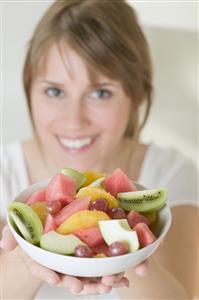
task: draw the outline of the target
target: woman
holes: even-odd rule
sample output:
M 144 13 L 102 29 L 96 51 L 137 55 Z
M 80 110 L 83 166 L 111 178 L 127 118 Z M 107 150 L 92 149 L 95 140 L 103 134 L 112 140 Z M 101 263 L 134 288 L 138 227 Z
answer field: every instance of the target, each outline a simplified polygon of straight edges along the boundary
M 169 189 L 169 205 L 173 206 L 174 225 L 163 246 L 151 260 L 148 275 L 144 277 L 134 276 L 133 269 L 127 272 L 128 279 L 121 274 L 90 281 L 69 276 L 63 276 L 40 266 L 28 258 L 16 245 L 10 233 L 5 233 L 1 244 L 4 249 L 15 249 L 14 251 L 2 253 L 5 270 L 5 279 L 4 298 L 21 298 L 28 299 L 34 297 L 42 282 L 47 282 L 56 288 L 63 287 L 75 294 L 84 295 L 110 292 L 113 287 L 123 287 L 132 282 L 129 288 L 119 290 L 120 298 L 125 299 L 163 299 L 190 299 L 197 295 L 194 283 L 197 275 L 193 268 L 196 257 L 196 253 L 197 219 L 198 210 L 194 206 L 197 200 L 196 182 L 197 174 L 194 166 L 181 155 L 172 149 L 161 149 L 152 144 L 144 145 L 139 140 L 139 134 L 147 119 L 151 107 L 152 79 L 151 63 L 147 43 L 133 11 L 124 1 L 69 0 L 55 2 L 41 19 L 30 42 L 24 68 L 24 86 L 35 135 L 32 139 L 7 146 L 2 164 L 2 178 L 4 190 L 5 210 L 8 203 L 22 189 L 35 182 L 54 175 L 63 165 L 83 171 L 90 169 L 110 173 L 117 167 L 121 167 L 130 178 L 152 188 L 163 186 Z M 192 246 L 192 255 L 183 252 L 188 243 Z M 187 221 L 186 229 L 190 234 L 183 238 L 185 217 Z M 143 265 L 136 269 L 137 274 L 144 274 Z M 144 118 L 140 119 L 141 106 L 145 106 Z M 182 276 L 181 268 L 183 263 L 187 276 Z M 174 265 L 172 254 L 175 249 L 177 253 Z M 21 275 L 15 281 L 14 273 L 14 271 Z M 56 298 L 60 298 L 58 290 Z

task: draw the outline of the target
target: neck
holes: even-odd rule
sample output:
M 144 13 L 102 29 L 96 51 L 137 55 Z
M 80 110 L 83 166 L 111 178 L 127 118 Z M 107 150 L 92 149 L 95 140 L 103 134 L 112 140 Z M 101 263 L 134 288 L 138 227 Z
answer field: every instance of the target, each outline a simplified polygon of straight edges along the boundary
M 94 164 L 88 168 L 100 172 L 111 173 L 115 169 L 119 167 L 128 175 L 134 180 L 137 180 L 138 175 L 140 170 L 140 166 L 142 163 L 143 158 L 141 146 L 143 146 L 136 141 L 133 141 L 129 139 L 124 139 L 111 155 L 111 156 L 107 157 L 102 161 L 98 164 Z M 34 138 L 31 146 L 34 150 L 35 155 L 36 159 L 34 160 L 35 162 L 32 167 L 34 171 L 33 181 L 35 181 L 50 177 L 51 177 L 59 171 L 60 167 L 58 167 L 51 162 L 45 154 L 42 146 L 37 138 Z M 70 164 L 67 165 L 70 166 Z M 32 172 L 29 173 L 32 174 Z

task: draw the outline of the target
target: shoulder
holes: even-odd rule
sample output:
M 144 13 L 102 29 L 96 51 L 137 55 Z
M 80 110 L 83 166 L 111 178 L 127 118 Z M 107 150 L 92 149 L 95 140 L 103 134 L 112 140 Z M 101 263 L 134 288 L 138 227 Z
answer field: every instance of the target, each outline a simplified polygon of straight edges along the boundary
M 196 172 L 197 168 L 197 167 L 192 160 L 187 157 L 178 150 L 172 147 L 161 147 L 154 144 L 150 144 L 145 154 L 144 166 L 146 169 L 150 168 L 152 173 L 157 172 L 165 178 L 165 175 L 169 180 L 169 175 L 173 173 L 178 172 L 185 168 L 187 172 L 191 170 Z
M 21 143 L 19 142 L 14 142 L 3 145 L 1 143 L 0 147 L 1 153 L 1 158 L 0 162 L 1 168 L 2 170 L 8 167 L 12 162 L 16 161 L 19 155 L 21 155 L 22 150 Z
M 171 147 L 167 148 L 160 147 L 151 143 L 145 156 L 145 160 L 143 166 L 142 174 L 143 183 L 150 187 L 164 187 L 168 189 L 170 205 L 175 205 L 188 204 L 192 205 L 198 204 L 198 193 L 197 189 L 198 173 L 198 169 L 194 162 L 188 158 L 179 151 Z
M 151 143 L 148 147 L 148 152 L 145 154 L 148 156 L 148 160 L 149 162 L 154 164 L 155 161 L 157 165 L 159 165 L 164 166 L 169 164 L 169 166 L 173 165 L 171 166 L 179 167 L 183 164 L 189 162 L 190 164 L 191 160 L 189 159 L 183 154 L 178 150 L 173 147 L 165 147 L 159 146 L 155 144 Z
M 25 188 L 28 183 L 28 178 L 27 174 L 25 161 L 23 153 L 22 146 L 21 142 L 14 142 L 4 145 L 0 145 L 1 151 L 0 168 L 1 170 L 0 175 L 2 190 L 2 213 L 5 214 L 5 209 L 9 201 L 12 201 L 13 199 L 21 190 Z

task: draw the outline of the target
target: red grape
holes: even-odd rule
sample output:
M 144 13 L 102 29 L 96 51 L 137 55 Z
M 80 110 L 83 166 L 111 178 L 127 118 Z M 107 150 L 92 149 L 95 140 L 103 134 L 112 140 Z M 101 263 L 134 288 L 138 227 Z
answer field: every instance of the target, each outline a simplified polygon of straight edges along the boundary
M 124 219 L 126 218 L 126 214 L 124 210 L 123 209 L 118 207 L 115 207 L 109 210 L 109 213 L 108 213 L 112 220 L 113 219 Z
M 98 199 L 97 199 L 90 204 L 90 210 L 95 210 L 102 211 L 106 213 L 108 210 L 109 209 L 108 202 L 106 199 L 102 198 Z
M 53 201 L 51 201 L 47 202 L 47 207 L 48 211 L 51 215 L 55 215 L 56 214 L 61 210 L 62 206 L 61 202 L 57 200 Z
M 93 253 L 91 249 L 86 245 L 79 245 L 75 247 L 74 254 L 76 257 L 80 257 L 85 258 L 93 257 Z
M 117 256 L 127 254 L 129 251 L 128 247 L 126 243 L 122 241 L 118 241 L 114 242 L 109 246 L 107 252 L 105 253 L 109 256 Z

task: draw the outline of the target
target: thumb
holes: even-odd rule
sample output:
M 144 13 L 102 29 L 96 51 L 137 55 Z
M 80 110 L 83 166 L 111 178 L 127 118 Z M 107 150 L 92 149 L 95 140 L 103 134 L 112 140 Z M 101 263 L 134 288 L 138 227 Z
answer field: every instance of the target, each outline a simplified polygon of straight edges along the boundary
M 10 251 L 14 249 L 15 247 L 16 249 L 17 243 L 8 227 L 6 226 L 5 226 L 2 231 L 2 238 L 0 242 L 0 246 L 3 250 L 8 251 Z
M 139 276 L 144 276 L 148 273 L 149 265 L 149 260 L 145 260 L 145 261 L 136 266 L 134 269 L 135 274 Z

